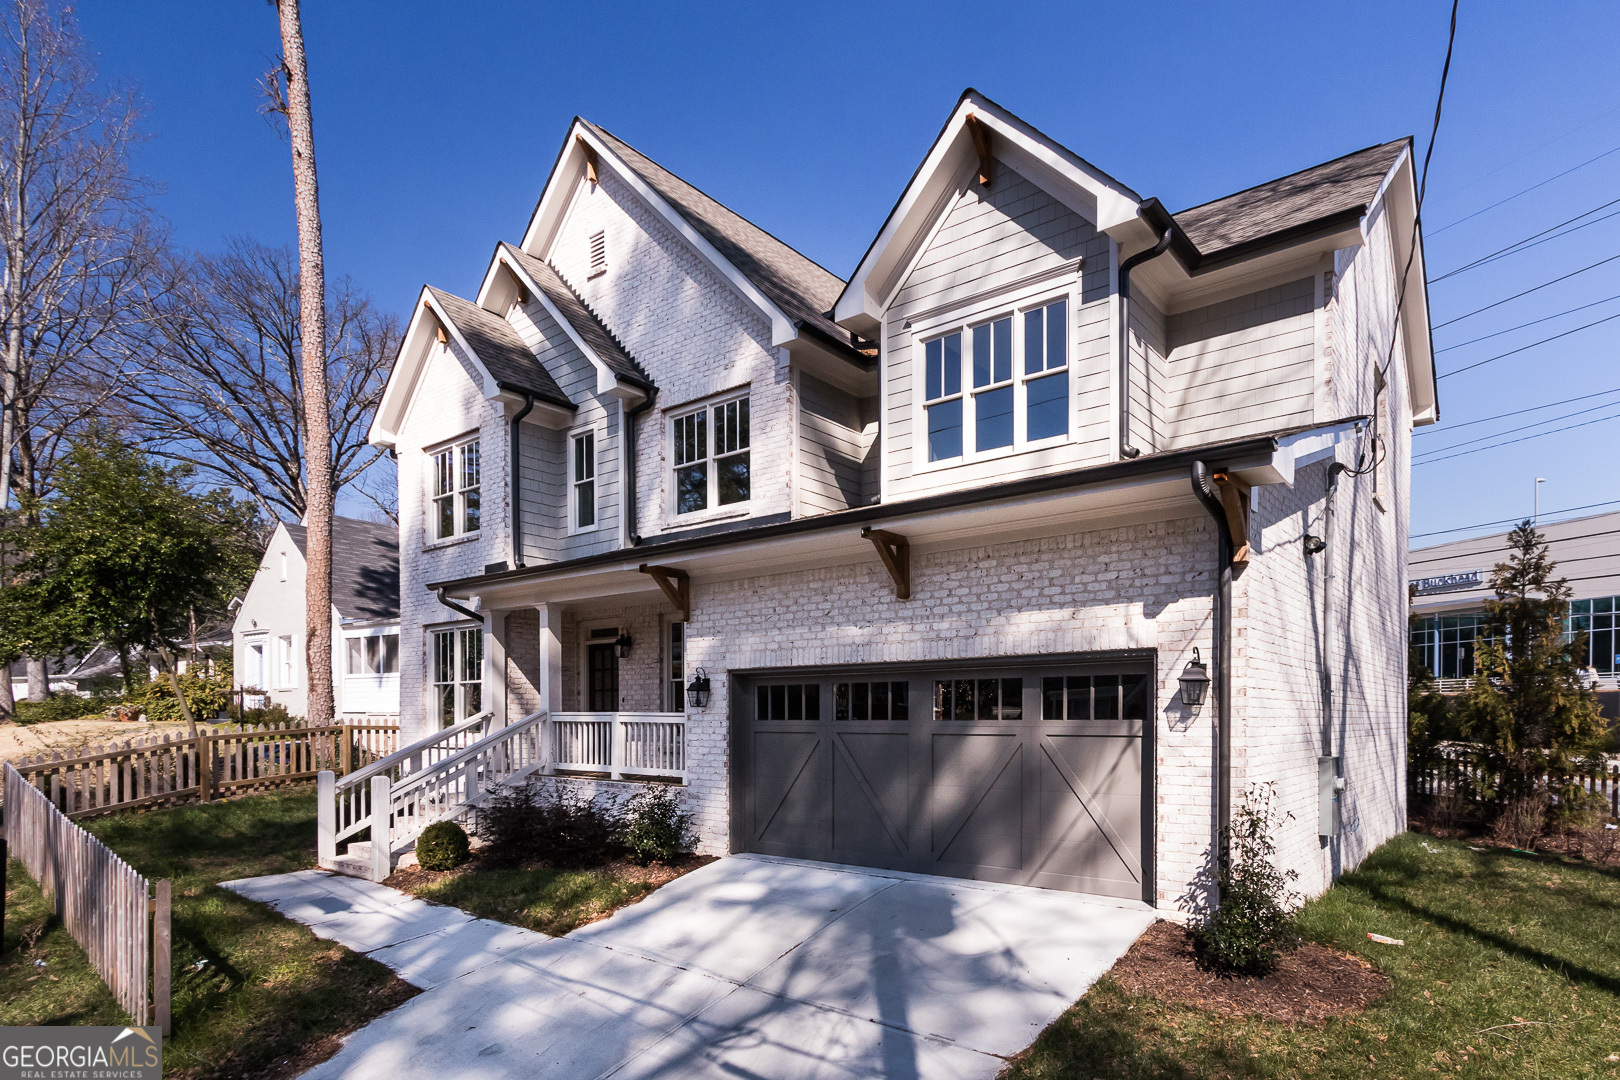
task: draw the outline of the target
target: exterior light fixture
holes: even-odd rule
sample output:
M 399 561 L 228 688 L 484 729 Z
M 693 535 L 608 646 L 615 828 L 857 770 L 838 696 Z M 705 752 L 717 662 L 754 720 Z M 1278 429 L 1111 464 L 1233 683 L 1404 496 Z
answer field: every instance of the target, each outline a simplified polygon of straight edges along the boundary
M 619 658 L 627 658 L 630 654 L 632 646 L 632 638 L 625 632 L 621 631 L 616 638 L 614 643 L 617 649 L 617 654 Z
M 1326 549 L 1326 541 L 1322 538 L 1308 533 L 1303 540 L 1305 554 L 1310 555 L 1315 555 Z
M 1207 668 L 1201 661 L 1199 651 L 1195 647 L 1192 661 L 1189 662 L 1180 677 L 1180 697 L 1183 704 L 1196 707 L 1203 704 L 1211 681 Z
M 694 678 L 687 688 L 687 694 L 688 704 L 693 708 L 702 709 L 709 703 L 711 689 L 710 682 L 703 668 L 699 667 Z

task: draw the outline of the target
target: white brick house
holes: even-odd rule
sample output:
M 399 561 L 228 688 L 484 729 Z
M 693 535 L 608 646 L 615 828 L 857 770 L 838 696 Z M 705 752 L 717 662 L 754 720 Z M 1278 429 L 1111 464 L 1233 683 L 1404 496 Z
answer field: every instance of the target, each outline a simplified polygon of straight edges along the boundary
M 399 454 L 402 725 L 422 734 L 488 709 L 498 725 L 545 712 L 547 768 L 586 786 L 659 771 L 681 776 L 707 852 L 753 851 L 1107 893 L 1184 911 L 1201 901 L 1221 821 L 1249 784 L 1274 780 L 1291 820 L 1282 853 L 1313 894 L 1404 825 L 1405 574 L 1410 429 L 1437 418 L 1410 140 L 1392 141 L 1174 215 L 969 90 L 846 283 L 592 124 L 576 119 L 520 243 L 499 245 L 471 301 L 427 288 L 412 318 L 371 437 Z M 1202 705 L 1184 704 L 1179 682 L 1197 653 L 1214 680 Z M 699 708 L 682 691 L 702 673 L 712 694 Z

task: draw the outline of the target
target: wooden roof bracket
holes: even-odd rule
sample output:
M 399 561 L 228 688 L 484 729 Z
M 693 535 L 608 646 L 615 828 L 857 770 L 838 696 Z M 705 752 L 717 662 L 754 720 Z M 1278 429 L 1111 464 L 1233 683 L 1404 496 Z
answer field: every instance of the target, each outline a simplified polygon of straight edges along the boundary
M 1242 565 L 1248 564 L 1251 548 L 1247 532 L 1247 509 L 1246 490 L 1225 471 L 1215 471 L 1211 478 L 1219 491 L 1233 545 L 1232 563 Z
M 592 185 L 598 184 L 598 169 L 599 163 L 597 154 L 594 148 L 581 137 L 579 142 L 585 158 L 586 177 Z
M 895 533 L 866 527 L 861 530 L 861 536 L 871 541 L 893 581 L 896 599 L 908 601 L 911 597 L 910 549 L 908 539 Z
M 674 568 L 645 564 L 641 564 L 638 568 L 639 572 L 652 577 L 671 604 L 680 612 L 681 621 L 689 623 L 691 614 L 690 576 L 686 571 Z
M 975 115 L 969 114 L 964 121 L 971 136 L 979 160 L 978 183 L 982 186 L 987 187 L 992 183 L 994 160 L 991 152 L 990 133 Z

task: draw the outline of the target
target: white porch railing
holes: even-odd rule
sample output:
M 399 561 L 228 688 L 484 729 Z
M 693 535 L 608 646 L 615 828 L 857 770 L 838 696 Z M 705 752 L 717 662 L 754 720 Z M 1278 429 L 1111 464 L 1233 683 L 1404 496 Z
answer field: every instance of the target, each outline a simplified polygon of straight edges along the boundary
M 687 782 L 686 721 L 685 713 L 556 713 L 550 716 L 547 771 L 607 773 L 612 780 L 630 775 L 671 777 Z

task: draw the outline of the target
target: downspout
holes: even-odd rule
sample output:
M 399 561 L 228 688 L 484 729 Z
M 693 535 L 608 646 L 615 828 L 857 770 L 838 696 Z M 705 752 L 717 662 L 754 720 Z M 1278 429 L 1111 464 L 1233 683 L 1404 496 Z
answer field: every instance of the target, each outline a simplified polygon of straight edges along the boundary
M 1335 575 L 1333 558 L 1335 507 L 1339 473 L 1347 471 L 1347 466 L 1335 460 L 1329 466 L 1323 525 L 1324 532 L 1322 553 L 1324 574 L 1323 657 L 1321 665 L 1322 757 L 1329 758 L 1334 757 L 1332 721 L 1333 676 L 1332 672 L 1334 617 L 1334 599 Z
M 1130 444 L 1129 426 L 1130 420 L 1130 376 L 1129 335 L 1130 296 L 1129 283 L 1131 271 L 1137 266 L 1158 256 L 1168 249 L 1172 239 L 1172 225 L 1167 222 L 1154 246 L 1125 259 L 1118 270 L 1118 293 L 1120 302 L 1119 359 L 1119 455 L 1125 459 L 1135 459 L 1142 451 Z
M 478 612 L 446 597 L 444 589 L 435 590 L 436 599 L 444 606 L 468 618 L 482 623 L 484 620 L 482 615 Z
M 1216 792 L 1217 864 L 1224 866 L 1229 855 L 1227 840 L 1231 817 L 1231 734 L 1230 730 L 1231 634 L 1230 619 L 1233 545 L 1223 504 L 1210 479 L 1210 471 L 1203 461 L 1194 461 L 1191 467 L 1192 490 L 1216 524 L 1219 569 L 1217 586 L 1214 597 L 1216 632 L 1216 713 L 1217 741 L 1215 778 Z
M 636 471 L 636 418 L 651 408 L 655 399 L 655 391 L 649 390 L 644 400 L 633 409 L 625 410 L 621 398 L 621 409 L 624 421 L 624 450 L 625 497 L 622 501 L 624 512 L 623 535 L 626 541 L 622 546 L 638 546 L 643 539 L 636 531 L 637 516 L 636 495 L 637 490 Z
M 525 566 L 522 541 L 520 447 L 520 423 L 532 411 L 534 404 L 533 392 L 524 391 L 525 405 L 511 418 L 509 441 L 510 449 L 512 565 L 516 568 Z

